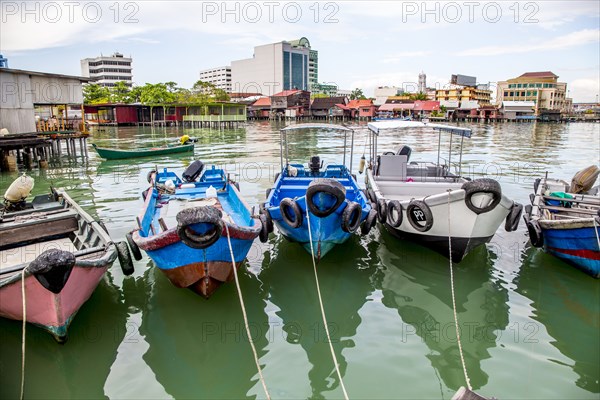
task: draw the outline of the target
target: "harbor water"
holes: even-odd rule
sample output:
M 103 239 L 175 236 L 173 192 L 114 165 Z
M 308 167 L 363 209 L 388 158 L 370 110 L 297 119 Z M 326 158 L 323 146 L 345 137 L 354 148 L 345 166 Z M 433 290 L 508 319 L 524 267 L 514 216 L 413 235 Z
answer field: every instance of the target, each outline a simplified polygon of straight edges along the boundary
M 133 275 L 125 278 L 116 262 L 71 324 L 68 343 L 61 345 L 43 330 L 28 324 L 26 332 L 25 397 L 45 399 L 73 398 L 158 399 L 171 398 L 234 399 L 265 398 L 245 329 L 234 283 L 225 284 L 208 301 L 188 290 L 175 288 L 144 254 Z M 518 230 L 508 234 L 501 225 L 491 243 L 473 250 L 454 270 L 457 310 L 467 372 L 474 390 L 484 396 L 505 399 L 598 399 L 600 395 L 600 282 L 530 245 L 522 220 Z M 319 280 L 334 349 L 350 399 L 449 399 L 465 383 L 453 321 L 449 260 L 433 251 L 393 237 L 379 226 L 364 237 L 356 235 L 327 254 L 318 265 Z M 47 192 L 50 186 L 62 187 L 92 216 L 103 221 L 114 240 L 124 240 L 142 207 L 141 193 L 147 186 L 146 175 L 150 169 L 167 167 L 179 173 L 195 159 L 224 167 L 239 182 L 243 197 L 257 209 L 280 169 L 279 124 L 265 121 L 224 130 L 135 127 L 95 127 L 89 140 L 89 160 L 63 158 L 50 161 L 50 169 L 29 171 L 35 179 L 34 195 Z M 310 255 L 297 244 L 288 242 L 276 231 L 265 245 L 256 240 L 239 275 L 250 325 L 267 386 L 273 399 L 335 399 L 343 396 L 329 349 L 321 317 Z M 463 175 L 498 179 L 505 194 L 523 204 L 528 204 L 534 179 L 546 173 L 569 181 L 577 171 L 600 161 L 600 124 L 565 124 L 472 124 L 473 137 L 464 141 Z M 0 398 L 18 398 L 21 378 L 21 323 L 0 318 Z M 305 164 L 316 154 L 329 163 L 341 163 L 344 136 L 332 132 L 305 131 L 289 137 L 291 159 Z M 101 160 L 91 147 L 152 147 L 175 141 L 183 134 L 198 138 L 194 154 L 111 161 Z M 378 151 L 396 150 L 405 143 L 413 148 L 411 160 L 436 160 L 438 134 L 416 130 L 381 134 Z M 355 124 L 353 167 L 355 173 L 366 145 L 366 124 Z M 0 189 L 2 193 L 19 174 L 0 174 Z M 442 138 L 442 157 L 448 159 L 448 138 Z M 454 141 L 451 165 L 458 161 L 458 141 Z M 364 187 L 364 175 L 357 174 L 360 185 Z

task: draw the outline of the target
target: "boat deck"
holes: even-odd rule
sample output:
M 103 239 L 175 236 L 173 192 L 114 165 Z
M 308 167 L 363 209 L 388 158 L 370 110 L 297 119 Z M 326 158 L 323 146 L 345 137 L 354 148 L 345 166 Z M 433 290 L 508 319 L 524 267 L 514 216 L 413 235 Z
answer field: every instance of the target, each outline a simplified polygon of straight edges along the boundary
M 62 238 L 58 239 L 30 244 L 22 247 L 8 249 L 0 251 L 0 273 L 20 264 L 32 262 L 35 258 L 43 252 L 50 249 L 55 249 L 72 252 L 76 252 L 77 250 L 72 241 L 68 238 Z
M 241 226 L 246 225 L 246 222 L 242 216 L 234 211 L 229 202 L 225 200 L 227 195 L 223 194 L 216 199 L 214 198 L 195 198 L 172 196 L 167 203 L 162 204 L 162 207 L 158 208 L 154 218 L 157 220 L 161 218 L 168 228 L 171 228 L 177 226 L 176 215 L 182 210 L 188 208 L 206 206 L 213 206 L 221 211 L 223 214 L 222 220 L 227 223 L 240 225 Z

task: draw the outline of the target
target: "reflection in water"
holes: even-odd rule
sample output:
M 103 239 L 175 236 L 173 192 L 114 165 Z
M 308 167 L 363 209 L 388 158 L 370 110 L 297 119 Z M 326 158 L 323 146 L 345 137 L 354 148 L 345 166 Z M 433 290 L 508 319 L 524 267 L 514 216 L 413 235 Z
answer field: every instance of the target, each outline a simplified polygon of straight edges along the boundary
M 322 320 L 311 259 L 301 248 L 279 237 L 270 261 L 265 260 L 260 278 L 269 290 L 270 299 L 280 310 L 276 313 L 282 320 L 287 342 L 293 344 L 299 344 L 306 353 L 308 359 L 312 366 L 308 374 L 312 390 L 312 398 L 325 398 L 325 393 L 335 390 L 340 384 L 333 362 Z M 362 320 L 358 313 L 373 290 L 370 279 L 373 270 L 366 269 L 361 260 L 367 258 L 367 249 L 361 246 L 358 237 L 353 236 L 350 240 L 334 248 L 328 257 L 317 264 L 321 292 L 335 354 L 343 377 L 348 366 L 342 350 L 356 346 L 353 339 Z
M 104 398 L 104 385 L 117 355 L 117 350 L 126 333 L 127 309 L 119 289 L 113 285 L 110 273 L 107 273 L 90 298 L 81 308 L 70 326 L 68 341 L 63 345 L 57 344 L 54 339 L 43 330 L 28 324 L 26 338 L 25 398 L 71 398 L 75 399 L 94 398 Z M 21 322 L 0 319 L 0 398 L 18 398 L 20 390 L 21 371 Z
M 189 291 L 183 291 L 176 288 L 154 267 L 149 267 L 145 272 L 142 281 L 146 290 L 143 297 L 138 297 L 142 314 L 142 324 L 139 331 L 149 346 L 143 358 L 167 393 L 175 398 L 236 399 L 252 397 L 249 393 L 255 385 L 260 385 L 255 363 L 247 337 L 235 285 L 229 285 L 208 301 Z M 266 354 L 268 324 L 260 282 L 251 274 L 242 271 L 239 275 L 249 321 L 259 358 Z
M 573 360 L 572 369 L 579 376 L 576 385 L 593 393 L 600 393 L 600 351 L 598 345 L 600 338 L 600 286 L 596 280 L 564 263 L 555 260 L 552 256 L 534 248 L 530 248 L 526 252 L 523 264 L 516 282 L 517 292 L 531 299 L 534 312 L 532 318 L 544 325 L 549 333 L 555 340 L 551 344 L 567 357 Z M 596 336 L 590 338 L 590 332 Z
M 406 326 L 404 332 L 418 335 L 431 351 L 427 357 L 447 387 L 456 390 L 465 383 L 456 337 L 452 306 L 449 265 L 441 256 L 411 243 L 398 241 L 384 231 L 380 237 L 381 245 L 378 250 L 383 276 L 380 282 L 384 306 L 396 309 Z M 508 292 L 490 279 L 490 271 L 496 256 L 488 251 L 484 245 L 475 250 L 474 257 L 470 257 L 454 267 L 455 290 L 458 320 L 461 331 L 461 341 L 468 374 L 474 390 L 483 386 L 488 382 L 488 376 L 481 366 L 483 360 L 490 358 L 489 349 L 496 346 L 496 330 L 503 330 L 508 324 Z

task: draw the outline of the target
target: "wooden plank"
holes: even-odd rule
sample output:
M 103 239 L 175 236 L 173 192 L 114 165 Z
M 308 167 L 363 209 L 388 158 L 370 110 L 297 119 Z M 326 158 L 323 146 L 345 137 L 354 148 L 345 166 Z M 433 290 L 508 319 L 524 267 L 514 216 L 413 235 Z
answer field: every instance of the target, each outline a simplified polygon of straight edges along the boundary
M 546 200 L 551 200 L 567 202 L 572 202 L 591 205 L 600 206 L 600 197 L 598 200 L 590 198 L 565 198 L 550 196 L 544 196 L 542 197 Z
M 68 234 L 78 229 L 78 220 L 73 216 L 67 218 L 55 219 L 36 221 L 36 224 L 13 224 L 13 226 L 2 230 L 2 239 L 0 242 L 0 248 L 5 248 L 23 242 L 29 242 L 38 241 L 46 237 Z
M 564 212 L 576 214 L 583 214 L 593 216 L 599 215 L 597 210 L 593 210 L 581 208 L 569 208 L 556 206 L 552 206 L 540 205 L 539 207 L 542 209 L 546 209 L 552 211 Z
M 0 271 L 4 271 L 10 267 L 24 263 L 28 263 L 34 260 L 38 255 L 47 250 L 52 249 L 57 249 L 65 251 L 73 252 L 77 251 L 70 239 L 66 238 L 62 238 L 49 241 L 35 243 L 16 248 L 0 251 Z

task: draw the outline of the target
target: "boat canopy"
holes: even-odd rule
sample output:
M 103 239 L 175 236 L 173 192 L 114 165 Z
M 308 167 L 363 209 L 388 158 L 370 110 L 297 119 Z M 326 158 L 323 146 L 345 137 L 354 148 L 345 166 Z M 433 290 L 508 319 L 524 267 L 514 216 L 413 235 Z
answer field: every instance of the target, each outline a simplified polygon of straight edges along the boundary
M 419 121 L 390 120 L 392 121 L 377 121 L 368 123 L 368 128 L 374 133 L 378 135 L 381 130 L 401 129 L 416 128 L 430 128 L 452 133 L 451 134 L 459 134 L 460 136 L 470 138 L 471 136 L 471 129 L 439 124 L 432 124 Z
M 302 124 L 290 125 L 280 130 L 283 131 L 291 131 L 295 130 L 314 129 L 329 129 L 350 132 L 353 130 L 343 125 L 334 124 L 314 123 L 306 123 Z

